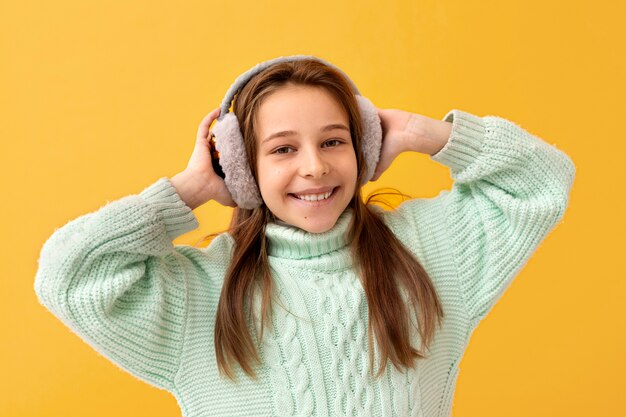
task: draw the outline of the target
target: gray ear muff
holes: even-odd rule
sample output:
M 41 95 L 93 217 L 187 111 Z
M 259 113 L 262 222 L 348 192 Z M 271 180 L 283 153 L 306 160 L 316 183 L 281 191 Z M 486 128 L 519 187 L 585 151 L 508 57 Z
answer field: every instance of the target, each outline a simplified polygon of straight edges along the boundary
M 356 95 L 356 97 L 361 115 L 362 123 L 362 130 L 361 147 L 367 168 L 366 174 L 360 184 L 364 185 L 373 177 L 374 172 L 379 160 L 382 143 L 382 128 L 380 118 L 378 114 L 377 109 L 368 99 L 360 95 Z
M 215 146 L 220 155 L 219 162 L 225 175 L 224 181 L 230 193 L 233 200 L 240 207 L 246 209 L 253 209 L 260 206 L 263 202 L 257 185 L 247 162 L 245 147 L 240 127 L 236 117 L 234 113 L 228 113 L 212 128 L 212 132 L 216 139 Z
M 215 137 L 215 148 L 220 153 L 219 162 L 225 175 L 224 182 L 234 202 L 240 207 L 246 209 L 253 209 L 262 205 L 263 201 L 259 190 L 247 161 L 244 143 L 240 127 L 236 116 L 229 110 L 232 100 L 237 92 L 255 75 L 267 68 L 277 63 L 307 59 L 313 59 L 339 70 L 346 78 L 352 86 L 359 108 L 362 120 L 362 132 L 361 147 L 366 165 L 366 174 L 360 185 L 366 184 L 372 177 L 380 156 L 382 141 L 382 126 L 376 107 L 366 98 L 360 95 L 358 89 L 347 75 L 342 70 L 330 63 L 314 56 L 306 55 L 294 55 L 275 58 L 256 65 L 238 77 L 228 90 L 221 104 L 221 112 L 212 129 L 212 133 Z

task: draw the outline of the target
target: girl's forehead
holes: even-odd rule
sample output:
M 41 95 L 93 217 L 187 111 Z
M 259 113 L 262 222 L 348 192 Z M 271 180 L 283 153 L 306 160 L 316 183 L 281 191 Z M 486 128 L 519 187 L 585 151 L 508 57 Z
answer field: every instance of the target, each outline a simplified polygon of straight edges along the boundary
M 299 127 L 303 129 L 321 129 L 330 124 L 341 124 L 348 125 L 348 113 L 341 103 L 325 90 L 321 88 L 309 87 L 280 90 L 265 98 L 259 106 L 255 115 L 255 125 L 263 137 L 272 134 L 274 130 L 287 131 L 295 130 Z

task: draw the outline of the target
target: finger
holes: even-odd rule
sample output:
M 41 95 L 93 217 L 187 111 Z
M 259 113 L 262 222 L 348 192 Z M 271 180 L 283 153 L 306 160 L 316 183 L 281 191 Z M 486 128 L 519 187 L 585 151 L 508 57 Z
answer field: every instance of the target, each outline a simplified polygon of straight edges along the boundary
M 209 127 L 213 121 L 218 117 L 221 111 L 221 107 L 218 107 L 205 116 L 200 123 L 198 128 L 197 135 L 197 139 L 206 139 L 209 132 Z
M 374 173 L 370 181 L 375 181 L 380 177 L 381 173 L 380 167 L 377 167 L 377 169 L 375 169 Z
M 381 124 L 381 125 L 383 132 L 386 132 L 387 128 L 386 127 L 385 118 L 383 112 L 385 111 L 382 109 L 377 109 L 377 111 Z
M 383 155 L 380 159 L 375 169 L 374 174 L 371 181 L 374 181 L 378 179 L 389 167 L 391 163 L 386 156 L 387 155 Z
M 212 122 L 219 116 L 221 110 L 218 106 L 218 108 L 214 110 L 205 116 L 204 117 L 200 123 L 200 127 L 198 131 L 199 135 L 201 133 L 205 138 L 207 134 Z

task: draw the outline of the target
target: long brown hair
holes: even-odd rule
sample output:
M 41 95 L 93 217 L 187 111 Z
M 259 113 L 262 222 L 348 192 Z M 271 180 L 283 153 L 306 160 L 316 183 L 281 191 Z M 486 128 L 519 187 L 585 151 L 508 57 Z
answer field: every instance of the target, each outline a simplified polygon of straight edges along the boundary
M 244 140 L 247 160 L 257 184 L 255 116 L 264 99 L 287 84 L 315 86 L 325 88 L 347 110 L 353 144 L 357 158 L 358 174 L 355 193 L 348 207 L 352 208 L 353 214 L 348 233 L 351 252 L 367 298 L 369 314 L 368 335 L 370 351 L 370 372 L 373 372 L 373 333 L 378 343 L 382 363 L 375 377 L 381 377 L 389 358 L 396 367 L 413 367 L 415 359 L 427 356 L 410 344 L 410 311 L 400 292 L 401 287 L 406 290 L 410 304 L 415 314 L 424 349 L 428 349 L 434 335 L 436 318 L 440 325 L 444 315 L 442 306 L 429 276 L 414 255 L 404 247 L 375 211 L 371 209 L 372 199 L 380 194 L 370 195 L 364 204 L 360 186 L 366 167 L 360 145 L 362 134 L 361 119 L 356 99 L 349 83 L 340 71 L 314 60 L 302 60 L 275 64 L 250 79 L 235 97 L 233 111 L 238 119 Z M 252 300 L 256 290 L 261 292 L 259 341 L 263 336 L 264 325 L 271 323 L 272 297 L 273 286 L 268 257 L 268 241 L 265 236 L 265 225 L 276 219 L 266 205 L 253 209 L 235 207 L 228 231 L 234 240 L 232 259 L 225 276 L 216 314 L 214 340 L 218 370 L 232 380 L 236 380 L 231 364 L 234 359 L 248 375 L 257 379 L 249 360 L 259 364 L 260 356 L 251 336 Z

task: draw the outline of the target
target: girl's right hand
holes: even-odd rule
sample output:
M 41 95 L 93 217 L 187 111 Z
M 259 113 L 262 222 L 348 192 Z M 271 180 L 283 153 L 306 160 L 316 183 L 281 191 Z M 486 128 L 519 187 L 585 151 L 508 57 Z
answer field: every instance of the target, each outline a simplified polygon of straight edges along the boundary
M 210 200 L 214 200 L 225 206 L 236 207 L 236 205 L 222 178 L 216 174 L 212 166 L 209 138 L 211 134 L 210 127 L 212 123 L 219 115 L 221 110 L 218 107 L 203 118 L 199 125 L 195 142 L 195 146 L 187 166 L 185 170 L 177 175 L 179 182 L 182 177 L 186 183 L 196 184 L 191 187 L 196 195 L 192 199 L 201 199 L 196 204 L 196 207 Z

